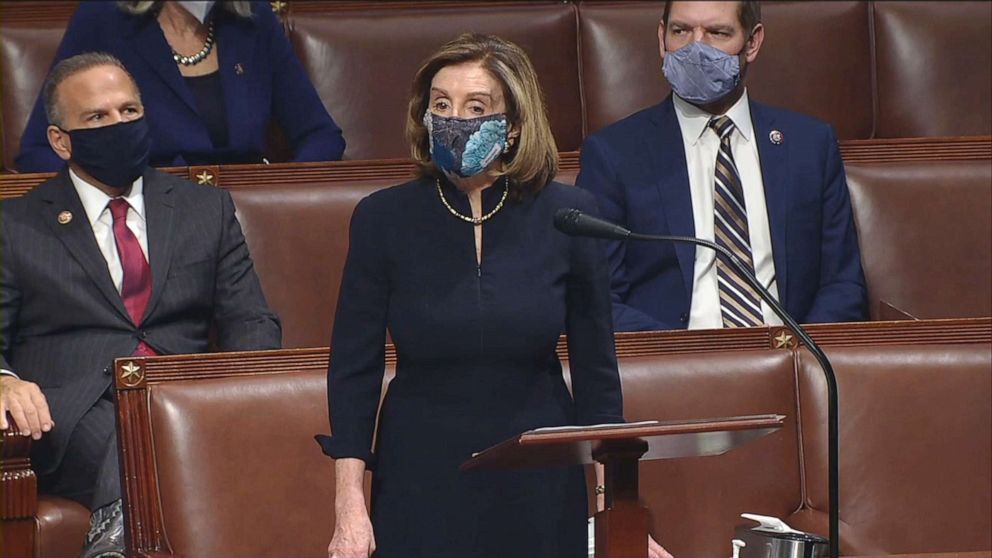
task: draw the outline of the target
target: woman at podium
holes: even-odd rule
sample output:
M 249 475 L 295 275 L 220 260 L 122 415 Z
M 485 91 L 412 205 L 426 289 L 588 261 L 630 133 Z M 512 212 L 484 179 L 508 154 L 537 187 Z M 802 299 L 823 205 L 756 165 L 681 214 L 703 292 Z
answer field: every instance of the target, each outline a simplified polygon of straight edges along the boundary
M 352 218 L 349 249 L 332 337 L 328 384 L 332 436 L 317 436 L 324 452 L 336 460 L 336 526 L 327 552 L 334 557 L 421 558 L 578 558 L 587 556 L 586 493 L 582 468 L 459 473 L 459 465 L 475 453 L 530 428 L 622 422 L 622 398 L 613 341 L 606 261 L 599 240 L 568 237 L 553 228 L 553 214 L 566 206 L 595 213 L 595 203 L 585 191 L 553 182 L 559 160 L 535 70 L 521 47 L 497 37 L 468 34 L 449 42 L 425 62 L 414 79 L 406 130 L 420 174 L 416 180 L 374 193 L 358 203 Z M 384 370 L 384 345 L 387 328 L 397 351 L 396 371 L 377 417 Z M 566 385 L 555 347 L 560 334 L 568 334 L 571 394 Z M 372 509 L 366 509 L 362 481 L 365 468 L 372 471 Z

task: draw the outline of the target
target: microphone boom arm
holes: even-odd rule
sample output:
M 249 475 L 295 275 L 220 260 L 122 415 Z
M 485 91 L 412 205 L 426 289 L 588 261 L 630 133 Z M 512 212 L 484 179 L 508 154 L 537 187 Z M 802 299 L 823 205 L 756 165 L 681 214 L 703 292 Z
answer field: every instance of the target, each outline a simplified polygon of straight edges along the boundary
M 691 237 L 663 235 L 647 235 L 627 231 L 626 240 L 633 240 L 681 242 L 704 246 L 713 250 L 734 268 L 737 273 L 760 295 L 762 299 L 783 322 L 802 342 L 810 351 L 823 370 L 827 385 L 828 397 L 828 474 L 829 496 L 829 557 L 839 558 L 839 476 L 838 465 L 839 443 L 838 394 L 836 378 L 833 368 L 825 354 L 804 328 L 800 325 L 760 283 L 754 274 L 747 269 L 734 254 L 724 247 L 710 241 Z

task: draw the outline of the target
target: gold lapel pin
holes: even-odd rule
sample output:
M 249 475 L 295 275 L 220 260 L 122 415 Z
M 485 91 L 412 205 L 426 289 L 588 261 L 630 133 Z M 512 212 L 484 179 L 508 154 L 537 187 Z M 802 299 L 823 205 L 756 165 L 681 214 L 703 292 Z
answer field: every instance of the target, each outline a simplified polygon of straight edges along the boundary
M 772 130 L 769 134 L 769 139 L 773 144 L 778 145 L 782 144 L 784 140 L 784 136 L 782 132 L 778 130 Z
M 70 223 L 73 217 L 72 213 L 69 211 L 61 211 L 57 217 L 59 224 L 64 225 Z

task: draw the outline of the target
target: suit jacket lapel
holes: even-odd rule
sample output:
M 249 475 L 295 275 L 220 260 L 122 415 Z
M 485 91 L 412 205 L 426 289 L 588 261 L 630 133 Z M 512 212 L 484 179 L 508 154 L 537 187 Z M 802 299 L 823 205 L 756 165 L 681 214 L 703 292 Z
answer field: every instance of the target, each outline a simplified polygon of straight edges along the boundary
M 189 89 L 185 84 L 181 75 L 172 57 L 172 52 L 155 18 L 134 18 L 136 22 L 130 31 L 129 43 L 133 51 L 138 53 L 155 73 L 190 109 L 198 114 L 195 102 Z
M 660 141 L 652 141 L 646 142 L 651 152 L 649 158 L 656 166 L 654 176 L 658 177 L 658 187 L 662 202 L 664 214 L 669 227 L 667 234 L 683 236 L 695 236 L 688 172 L 682 134 L 670 95 L 650 117 L 657 127 L 654 133 L 660 134 Z M 695 246 L 685 243 L 677 243 L 674 247 L 683 277 L 687 297 L 691 297 L 693 287 Z
M 130 323 L 131 319 L 111 278 L 107 262 L 100 250 L 82 204 L 68 175 L 67 169 L 63 169 L 57 177 L 56 181 L 42 191 L 44 202 L 42 219 L 51 229 L 53 233 L 63 244 L 72 257 L 78 262 L 113 308 Z M 71 214 L 71 220 L 64 224 L 60 223 L 59 217 L 65 210 Z
M 147 169 L 144 174 L 144 194 L 149 260 L 152 277 L 152 290 L 145 316 L 151 316 L 158 301 L 160 300 L 171 263 L 171 255 L 173 250 L 174 202 L 171 183 L 153 169 Z
M 776 279 L 779 301 L 786 307 L 788 278 L 788 240 L 787 235 L 789 211 L 792 202 L 790 183 L 788 141 L 783 141 L 777 144 L 771 143 L 770 134 L 775 128 L 775 118 L 764 106 L 751 101 L 751 113 L 757 144 L 767 207 Z

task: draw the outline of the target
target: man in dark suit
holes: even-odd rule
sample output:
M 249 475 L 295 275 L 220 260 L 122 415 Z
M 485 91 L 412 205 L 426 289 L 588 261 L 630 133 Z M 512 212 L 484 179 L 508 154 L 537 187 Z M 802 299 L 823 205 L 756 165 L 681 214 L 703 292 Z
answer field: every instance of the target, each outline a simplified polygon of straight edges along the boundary
M 0 427 L 8 429 L 7 410 L 23 433 L 34 437 L 33 462 L 44 490 L 77 500 L 93 511 L 84 557 L 123 557 L 119 478 L 111 384 L 112 360 L 121 356 L 206 352 L 210 329 L 220 350 L 278 349 L 282 340 L 278 318 L 267 308 L 229 193 L 166 175 L 147 166 L 149 143 L 138 87 L 119 61 L 109 55 L 92 53 L 66 59 L 54 68 L 45 86 L 49 143 L 66 165 L 60 173 L 21 198 L 2 202 L 2 257 L 0 267 Z
M 658 33 L 664 72 L 674 92 L 660 104 L 634 114 L 588 137 L 583 146 L 577 185 L 597 193 L 603 217 L 640 233 L 694 236 L 713 240 L 734 252 L 794 317 L 803 322 L 834 322 L 865 319 L 866 290 L 844 171 L 835 136 L 828 125 L 807 116 L 749 101 L 744 79 L 748 65 L 756 59 L 765 36 L 758 2 L 677 2 L 667 2 Z M 680 245 L 613 242 L 609 247 L 616 331 L 727 327 L 780 323 L 739 275 L 714 258 L 713 251 Z

